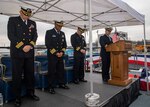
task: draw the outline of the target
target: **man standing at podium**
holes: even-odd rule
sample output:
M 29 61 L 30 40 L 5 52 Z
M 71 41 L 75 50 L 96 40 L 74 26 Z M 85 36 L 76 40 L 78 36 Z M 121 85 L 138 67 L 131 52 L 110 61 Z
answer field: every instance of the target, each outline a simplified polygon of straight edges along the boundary
M 106 52 L 106 48 L 109 44 L 113 43 L 112 40 L 112 38 L 110 36 L 112 29 L 113 31 L 112 27 L 106 27 L 105 29 L 105 33 L 102 37 L 101 35 L 99 42 L 101 46 L 101 50 L 100 55 L 102 59 L 102 76 L 103 82 L 108 82 L 108 81 L 110 78 L 109 72 L 110 64 L 110 52 Z

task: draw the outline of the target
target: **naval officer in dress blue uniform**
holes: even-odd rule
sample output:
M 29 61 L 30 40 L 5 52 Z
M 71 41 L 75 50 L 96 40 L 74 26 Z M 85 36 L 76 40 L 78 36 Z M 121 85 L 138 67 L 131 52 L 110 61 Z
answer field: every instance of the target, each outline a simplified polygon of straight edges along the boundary
M 106 52 L 106 48 L 109 44 L 113 43 L 112 40 L 112 38 L 110 36 L 112 29 L 113 31 L 112 27 L 106 27 L 105 29 L 105 33 L 102 37 L 101 35 L 99 42 L 101 46 L 101 50 L 100 55 L 102 59 L 102 76 L 103 82 L 108 82 L 108 81 L 110 78 L 109 72 L 110 66 L 110 52 Z
M 61 21 L 55 21 L 55 27 L 52 29 L 46 31 L 45 40 L 45 44 L 47 48 L 48 65 L 48 75 L 49 87 L 49 91 L 51 94 L 55 94 L 54 86 L 55 80 L 57 80 L 60 88 L 66 89 L 70 89 L 69 88 L 66 84 L 65 86 L 65 76 L 64 78 L 65 74 L 64 65 L 63 56 L 65 53 L 66 48 L 67 46 L 66 42 L 65 33 L 61 31 L 62 25 L 63 27 L 63 22 Z
M 76 84 L 79 84 L 79 81 L 83 82 L 87 82 L 88 81 L 84 79 L 84 62 L 86 50 L 86 44 L 84 36 L 81 34 L 84 33 L 84 29 L 80 27 L 78 27 L 77 32 L 72 35 L 71 36 L 71 43 L 74 50 L 74 60 L 73 73 L 74 81 L 72 81 Z
M 10 41 L 10 52 L 12 64 L 12 74 L 13 88 L 14 94 L 16 98 L 15 102 L 15 106 L 17 107 L 21 106 L 21 92 L 22 76 L 24 78 L 27 90 L 27 95 L 34 100 L 39 100 L 39 96 L 38 98 L 34 93 L 34 46 L 36 42 L 38 36 L 37 35 L 36 23 L 33 21 L 29 19 L 32 13 L 31 9 L 21 7 L 20 14 L 20 16 L 16 17 L 10 17 L 8 23 L 8 37 Z

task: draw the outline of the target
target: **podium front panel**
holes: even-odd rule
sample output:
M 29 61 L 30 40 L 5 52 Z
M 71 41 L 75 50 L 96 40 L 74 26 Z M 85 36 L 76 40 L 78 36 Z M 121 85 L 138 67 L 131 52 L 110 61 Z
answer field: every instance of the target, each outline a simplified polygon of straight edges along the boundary
M 112 79 L 119 80 L 124 80 L 128 79 L 128 52 L 111 52 L 111 73 Z

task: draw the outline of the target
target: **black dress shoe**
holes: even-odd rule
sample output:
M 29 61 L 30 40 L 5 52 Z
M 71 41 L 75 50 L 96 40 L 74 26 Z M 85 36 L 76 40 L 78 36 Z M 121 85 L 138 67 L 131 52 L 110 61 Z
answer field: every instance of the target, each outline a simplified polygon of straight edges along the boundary
M 79 84 L 79 81 L 75 80 L 72 82 L 75 84 Z
M 103 79 L 103 82 L 108 82 L 108 79 Z
M 16 107 L 20 107 L 21 105 L 21 99 L 16 99 L 14 104 L 15 106 Z
M 49 90 L 50 94 L 55 94 L 55 92 L 54 88 L 50 88 Z
M 106 84 L 108 84 L 108 79 L 103 79 L 103 83 Z
M 84 79 L 80 79 L 80 82 L 86 82 L 88 81 Z
M 39 97 L 34 94 L 30 94 L 27 96 L 33 100 L 38 101 L 41 99 Z
M 70 89 L 67 85 L 63 84 L 64 85 L 59 85 L 59 88 L 66 89 Z

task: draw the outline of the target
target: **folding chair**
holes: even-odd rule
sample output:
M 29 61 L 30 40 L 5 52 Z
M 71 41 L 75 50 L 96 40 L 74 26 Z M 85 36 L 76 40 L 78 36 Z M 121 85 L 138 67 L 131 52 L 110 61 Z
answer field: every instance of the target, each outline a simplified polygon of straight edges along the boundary
M 4 102 L 7 103 L 9 101 L 14 99 L 14 96 L 12 90 L 12 75 L 11 64 L 11 60 L 9 56 L 5 56 L 1 58 L 1 68 L 2 66 L 1 70 L 2 68 L 0 83 L 0 90 L 2 91 L 3 97 Z M 22 84 L 22 93 L 21 93 L 23 97 L 26 93 L 26 89 L 24 84 Z
M 36 80 L 39 84 L 39 88 L 43 88 L 42 89 L 43 92 L 45 87 L 46 89 L 48 86 L 48 80 L 47 76 L 48 70 L 48 63 L 47 56 L 37 56 L 36 55 L 35 60 L 41 63 L 39 63 L 38 78 L 39 76 L 38 80 L 36 77 Z

